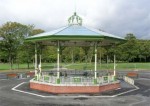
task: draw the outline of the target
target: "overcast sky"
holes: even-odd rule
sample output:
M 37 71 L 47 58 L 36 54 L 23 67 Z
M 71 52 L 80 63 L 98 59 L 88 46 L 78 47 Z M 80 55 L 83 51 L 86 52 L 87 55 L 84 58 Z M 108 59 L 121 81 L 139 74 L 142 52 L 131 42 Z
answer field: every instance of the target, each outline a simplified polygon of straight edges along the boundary
M 0 0 L 0 26 L 7 22 L 8 21 L 14 21 L 19 22 L 23 24 L 34 24 L 36 28 L 40 28 L 46 31 L 50 31 L 54 29 L 62 27 L 67 25 L 67 19 L 72 15 L 75 10 L 75 6 L 76 8 L 77 14 L 83 18 L 83 24 L 87 26 L 93 27 L 99 29 L 101 29 L 109 33 L 124 37 L 126 33 L 133 33 L 135 34 L 137 38 L 149 38 L 150 40 L 150 0 L 75 0 L 22 0 Z

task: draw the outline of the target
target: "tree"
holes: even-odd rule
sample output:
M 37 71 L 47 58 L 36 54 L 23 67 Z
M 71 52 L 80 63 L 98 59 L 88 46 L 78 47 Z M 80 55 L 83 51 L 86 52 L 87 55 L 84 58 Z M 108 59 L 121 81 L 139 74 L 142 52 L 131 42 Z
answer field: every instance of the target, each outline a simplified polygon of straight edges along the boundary
M 20 45 L 22 45 L 25 37 L 28 36 L 30 30 L 29 30 L 32 26 L 30 25 L 26 26 L 28 25 L 23 25 L 19 23 L 15 22 L 7 22 L 7 23 L 3 25 L 0 29 L 0 34 L 3 39 L 1 43 L 2 48 L 1 46 L 2 51 L 6 51 L 4 52 L 8 54 L 5 54 L 9 57 L 8 58 L 10 65 L 10 69 L 12 69 L 14 59 L 15 59 L 17 51 Z
M 122 48 L 122 52 L 126 53 L 125 54 L 126 60 L 131 61 L 135 62 L 134 61 L 134 60 L 139 54 L 139 48 L 138 41 L 134 35 L 135 34 L 128 33 L 130 34 L 127 34 L 125 38 L 127 41 L 126 43 L 122 45 L 123 47 Z
M 150 46 L 149 48 L 150 42 L 146 40 L 142 41 L 144 40 L 140 40 L 138 41 L 139 45 L 139 53 L 140 63 L 142 58 L 146 61 L 145 62 L 147 61 L 147 57 L 149 57 L 150 55 Z
M 99 58 L 98 57 L 100 65 L 101 68 L 102 60 L 103 59 L 105 54 L 106 54 L 106 49 L 102 47 L 98 47 L 97 53 Z
M 17 54 L 17 60 L 19 64 L 19 62 L 23 62 L 27 63 L 27 68 L 29 69 L 30 68 L 29 64 L 30 64 L 33 59 L 34 61 L 35 47 L 35 43 L 31 42 L 24 42 L 23 45 L 21 45 Z M 29 36 L 30 36 L 37 34 L 42 33 L 45 31 L 41 29 L 35 29 L 31 28 L 30 31 Z M 38 49 L 39 47 L 38 52 L 39 54 L 42 45 L 38 44 Z
M 88 53 L 90 49 L 90 47 L 82 47 L 83 51 L 84 49 L 85 57 L 85 62 L 87 66 L 88 57 Z
M 43 54 L 42 57 L 45 63 L 46 62 L 52 62 L 52 63 L 56 62 L 57 58 L 57 48 L 53 46 L 48 46 L 43 50 Z
M 136 38 L 134 34 L 130 33 L 128 33 L 125 38 L 127 40 L 135 40 Z

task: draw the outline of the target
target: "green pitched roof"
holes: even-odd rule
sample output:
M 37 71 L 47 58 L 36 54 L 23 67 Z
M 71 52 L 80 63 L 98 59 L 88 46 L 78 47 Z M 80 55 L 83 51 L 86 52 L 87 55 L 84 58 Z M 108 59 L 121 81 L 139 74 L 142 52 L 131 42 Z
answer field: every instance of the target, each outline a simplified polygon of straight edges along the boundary
M 99 31 L 99 30 L 87 27 L 78 25 L 68 25 L 70 26 L 63 27 L 56 30 L 55 30 L 48 32 L 39 34 L 32 36 L 26 38 L 27 42 L 29 39 L 29 41 L 33 41 L 37 42 L 35 41 L 51 40 L 94 40 L 109 39 L 120 40 L 124 40 L 124 38 L 117 36 L 101 31 Z

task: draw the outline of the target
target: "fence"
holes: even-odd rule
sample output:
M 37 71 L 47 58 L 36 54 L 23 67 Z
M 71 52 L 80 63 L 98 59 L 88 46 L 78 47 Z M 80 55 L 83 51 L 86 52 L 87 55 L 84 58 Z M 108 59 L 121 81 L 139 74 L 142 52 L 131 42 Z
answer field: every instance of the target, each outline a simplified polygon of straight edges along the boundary
M 112 75 L 110 76 L 106 76 L 98 77 L 97 79 L 97 83 L 95 84 L 94 81 L 95 79 L 92 77 L 82 77 L 84 76 L 80 77 L 82 76 L 78 77 L 69 77 L 71 76 L 67 77 L 60 77 L 60 84 L 67 85 L 86 85 L 84 86 L 88 85 L 86 86 L 93 85 L 100 85 L 104 84 L 117 82 L 116 78 L 114 78 L 116 77 Z M 34 78 L 35 81 L 44 82 L 46 83 L 57 84 L 57 78 L 58 77 L 54 76 L 42 75 L 44 76 L 40 76 L 38 79 L 37 76 Z
M 134 80 L 133 79 L 126 76 L 123 77 L 123 78 L 125 82 L 130 83 L 128 84 L 134 85 Z

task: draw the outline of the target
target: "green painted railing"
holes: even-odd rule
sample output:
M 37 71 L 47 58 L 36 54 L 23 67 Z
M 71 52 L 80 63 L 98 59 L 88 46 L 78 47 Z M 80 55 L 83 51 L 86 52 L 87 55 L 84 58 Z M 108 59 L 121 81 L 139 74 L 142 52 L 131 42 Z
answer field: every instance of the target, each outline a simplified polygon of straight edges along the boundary
M 40 77 L 35 76 L 34 79 L 34 80 L 42 82 L 57 84 L 75 84 L 90 85 L 94 85 L 108 83 L 116 82 L 117 81 L 116 77 L 112 75 L 113 76 L 104 76 L 96 78 L 96 79 L 92 77 L 60 77 L 59 79 L 55 76 L 44 75 Z
M 44 76 L 44 81 L 49 82 L 50 79 L 49 78 L 51 77 L 47 76 Z
M 81 78 L 78 78 L 74 77 L 73 80 L 75 83 L 81 83 Z

